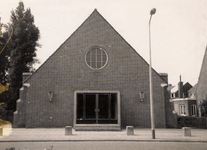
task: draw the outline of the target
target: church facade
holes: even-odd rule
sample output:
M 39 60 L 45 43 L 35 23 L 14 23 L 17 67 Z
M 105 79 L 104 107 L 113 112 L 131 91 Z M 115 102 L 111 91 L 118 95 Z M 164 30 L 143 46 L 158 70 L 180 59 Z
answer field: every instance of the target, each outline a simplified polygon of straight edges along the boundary
M 130 125 L 135 127 L 146 128 L 150 128 L 150 103 L 149 80 L 149 65 L 124 39 L 101 15 L 96 9 L 93 12 L 71 36 L 32 74 L 24 74 L 24 81 L 23 86 L 20 90 L 20 98 L 17 102 L 17 110 L 14 114 L 13 126 L 16 127 L 24 126 L 28 128 L 55 127 L 60 127 L 71 126 L 77 130 L 119 130 Z M 171 127 L 175 127 L 176 118 L 173 114 L 173 104 L 169 101 L 170 95 L 167 90 L 167 86 L 161 86 L 168 84 L 167 74 L 159 74 L 154 70 L 152 70 L 155 123 L 155 127 L 162 128 Z

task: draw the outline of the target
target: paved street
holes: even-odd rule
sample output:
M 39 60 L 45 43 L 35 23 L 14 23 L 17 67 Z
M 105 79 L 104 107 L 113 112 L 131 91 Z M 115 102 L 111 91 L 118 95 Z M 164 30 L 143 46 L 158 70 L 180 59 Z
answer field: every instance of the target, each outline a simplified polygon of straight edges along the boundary
M 151 129 L 134 129 L 134 135 L 127 135 L 125 129 L 118 131 L 78 131 L 72 130 L 72 135 L 65 135 L 65 128 L 35 128 L 31 129 L 27 128 L 4 128 L 3 136 L 0 136 L 0 150 L 7 150 L 5 149 L 13 147 L 17 150 L 117 150 L 115 149 L 124 150 L 132 150 L 136 149 L 145 150 L 176 150 L 180 149 L 185 150 L 196 150 L 194 149 L 203 150 L 207 150 L 207 129 L 191 129 L 191 136 L 187 137 L 183 135 L 183 129 L 156 129 L 156 139 L 152 139 L 151 133 Z M 52 149 L 45 149 L 49 147 L 52 147 Z
M 48 141 L 46 142 L 55 141 L 61 142 L 70 141 L 124 141 L 140 141 L 144 142 L 149 141 L 159 142 L 157 141 L 164 142 L 207 142 L 207 130 L 205 129 L 191 129 L 191 132 L 192 136 L 188 137 L 183 136 L 183 130 L 181 129 L 157 129 L 155 130 L 156 134 L 156 139 L 152 139 L 151 130 L 152 129 L 134 129 L 134 135 L 128 136 L 127 137 L 126 130 L 124 129 L 120 131 L 78 131 L 72 130 L 72 135 L 66 136 L 65 135 L 65 129 L 63 128 L 35 128 L 31 129 L 27 128 L 14 128 L 12 129 L 4 129 L 4 131 L 6 131 L 4 135 L 0 137 L 0 142 L 29 142 L 33 141 L 37 142 Z
M 194 143 L 188 142 L 110 142 L 106 141 L 108 142 L 8 142 L 0 143 L 0 150 L 6 150 L 6 148 L 16 147 L 15 148 L 15 150 L 43 150 L 47 148 L 49 149 L 46 150 L 50 150 L 48 147 L 52 147 L 52 150 L 206 150 L 207 148 L 207 143 L 193 142 Z

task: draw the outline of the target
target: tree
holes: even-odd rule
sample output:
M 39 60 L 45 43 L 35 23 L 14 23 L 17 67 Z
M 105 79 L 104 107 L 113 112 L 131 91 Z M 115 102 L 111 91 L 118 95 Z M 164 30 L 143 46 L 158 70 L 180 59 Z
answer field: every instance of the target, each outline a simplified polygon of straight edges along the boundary
M 31 12 L 30 8 L 26 9 L 26 11 L 25 11 L 23 2 L 19 2 L 19 4 L 15 11 L 13 10 L 12 9 L 11 16 L 11 22 L 8 26 L 8 30 L 6 31 L 10 34 L 9 35 L 13 33 L 13 34 L 8 44 L 8 47 L 11 51 L 9 58 L 9 68 L 8 75 L 9 87 L 9 91 L 10 97 L 8 103 L 7 101 L 8 107 L 7 109 L 14 110 L 15 112 L 16 106 L 16 100 L 18 100 L 19 96 L 19 90 L 22 86 L 22 76 L 23 72 L 30 72 L 34 71 L 34 69 L 33 65 L 39 61 L 35 58 L 36 56 L 36 48 L 40 46 L 38 43 L 38 40 L 40 36 L 39 29 L 35 26 L 34 21 L 34 17 L 31 13 Z
M 0 21 L 0 33 L 1 31 L 0 36 L 0 82 L 2 85 L 6 85 L 8 76 L 7 77 L 8 65 L 8 60 L 9 52 L 5 44 L 6 44 L 6 39 L 8 38 L 7 34 L 8 35 L 7 33 L 2 34 L 2 32 L 1 28 L 3 24 L 2 25 Z
M 5 24 L 0 23 L 0 86 L 7 86 L 8 82 L 8 75 L 9 61 L 9 57 L 10 51 L 7 46 L 7 44 L 8 40 L 6 42 L 6 38 L 7 39 L 9 39 L 8 34 L 8 32 L 4 32 L 2 35 L 2 27 L 8 27 L 4 25 Z M 0 103 L 2 102 L 6 102 L 8 100 L 8 96 L 7 91 L 3 92 L 2 93 L 2 89 L 0 89 Z
M 207 100 L 203 100 L 202 104 L 201 105 L 201 116 L 203 117 L 207 117 Z
M 0 83 L 3 85 L 7 84 L 6 83 L 6 72 L 8 68 L 8 56 L 7 58 L 8 54 L 7 56 L 7 51 L 2 51 L 2 53 L 0 55 Z M 2 36 L 1 39 L 0 46 L 0 50 L 2 49 L 5 43 L 5 40 Z

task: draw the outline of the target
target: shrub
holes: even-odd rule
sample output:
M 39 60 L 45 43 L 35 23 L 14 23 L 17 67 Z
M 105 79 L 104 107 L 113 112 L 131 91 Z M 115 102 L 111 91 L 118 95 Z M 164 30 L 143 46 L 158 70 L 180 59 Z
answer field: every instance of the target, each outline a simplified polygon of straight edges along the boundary
M 8 148 L 5 150 L 15 150 L 15 148 L 13 147 L 12 148 Z
M 17 126 L 17 128 L 25 128 L 25 123 L 18 123 Z
M 207 118 L 205 117 L 197 117 L 181 116 L 177 116 L 177 124 L 178 122 L 177 126 L 178 128 L 187 127 L 199 128 L 206 129 L 207 127 Z

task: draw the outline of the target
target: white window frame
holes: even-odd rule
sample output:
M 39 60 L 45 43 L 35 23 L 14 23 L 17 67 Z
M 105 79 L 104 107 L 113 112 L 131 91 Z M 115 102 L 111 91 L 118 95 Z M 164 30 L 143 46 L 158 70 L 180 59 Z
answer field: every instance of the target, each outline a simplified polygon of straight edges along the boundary
M 175 93 L 171 93 L 171 98 L 175 98 Z
M 99 47 L 93 47 L 91 48 L 86 52 L 85 57 L 85 62 L 89 68 L 90 67 L 92 69 L 97 69 L 95 70 L 100 69 L 101 69 L 105 67 L 108 61 L 108 55 L 107 53 L 103 48 Z M 96 51 L 101 50 L 100 53 L 101 51 L 101 60 L 98 61 L 97 59 L 98 57 L 98 52 Z M 107 56 L 106 57 L 106 60 L 103 60 L 103 55 Z M 98 63 L 101 63 L 101 67 L 98 67 Z M 89 61 L 87 61 L 87 56 L 89 56 Z M 95 54 L 92 54 L 92 51 L 95 51 Z M 93 68 L 92 64 L 95 63 L 95 65 Z M 93 61 L 93 57 L 95 57 L 95 61 Z
M 192 104 L 191 107 L 191 114 L 192 116 L 196 116 L 196 110 L 197 112 L 196 108 L 196 104 Z
M 182 116 L 186 116 L 186 106 L 183 104 L 181 104 L 180 107 L 180 115 Z

